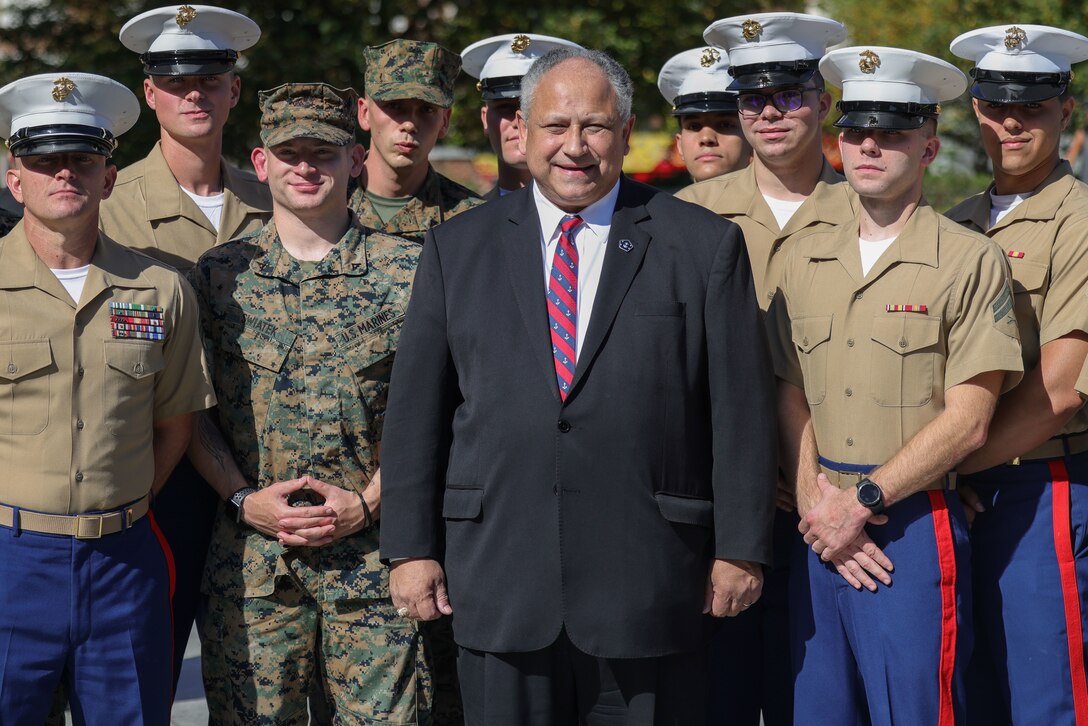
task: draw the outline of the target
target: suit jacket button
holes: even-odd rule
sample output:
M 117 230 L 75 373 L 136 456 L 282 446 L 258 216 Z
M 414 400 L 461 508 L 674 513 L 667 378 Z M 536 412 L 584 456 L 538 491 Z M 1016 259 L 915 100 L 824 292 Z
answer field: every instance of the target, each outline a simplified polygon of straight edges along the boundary
M 557 427 L 560 433 L 568 433 L 571 429 L 571 425 L 568 421 L 564 420 L 559 420 Z

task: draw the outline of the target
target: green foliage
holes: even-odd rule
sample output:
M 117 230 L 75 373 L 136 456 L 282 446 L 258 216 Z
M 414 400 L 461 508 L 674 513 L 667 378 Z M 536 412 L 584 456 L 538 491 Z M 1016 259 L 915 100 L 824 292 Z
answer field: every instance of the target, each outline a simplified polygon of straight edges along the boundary
M 436 41 L 457 52 L 483 37 L 510 32 L 534 32 L 559 36 L 609 52 L 628 68 L 636 84 L 635 109 L 641 129 L 668 124 L 667 108 L 656 87 L 657 70 L 674 53 L 703 44 L 701 33 L 716 17 L 775 9 L 801 10 L 802 0 L 770 0 L 710 2 L 699 0 L 555 0 L 545 3 L 514 0 L 503 4 L 469 0 L 242 0 L 223 4 L 249 16 L 262 27 L 262 40 L 244 55 L 242 97 L 224 134 L 227 155 L 243 159 L 258 141 L 257 91 L 287 82 L 325 81 L 339 87 L 352 86 L 362 92 L 361 49 L 397 37 Z M 63 69 L 99 73 L 120 81 L 141 95 L 142 67 L 135 55 L 121 45 L 117 36 L 122 24 L 140 12 L 163 5 L 163 0 L 124 0 L 108 3 L 88 3 L 75 0 L 22 0 L 27 7 L 15 7 L 13 2 L 0 2 L 0 51 L 7 56 L 0 66 L 0 84 L 28 75 Z M 479 125 L 479 98 L 473 79 L 463 75 L 458 83 L 453 124 L 447 142 L 482 149 L 488 147 Z M 154 115 L 145 109 L 137 126 L 124 137 L 115 159 L 122 166 L 143 156 L 159 134 Z
M 822 7 L 829 15 L 844 21 L 850 34 L 846 44 L 891 46 L 917 50 L 953 63 L 966 73 L 973 64 L 952 55 L 948 46 L 955 37 L 972 29 L 996 25 L 1027 24 L 1049 25 L 1088 35 L 1088 19 L 1083 12 L 1084 6 L 1080 0 L 1012 0 L 996 4 L 988 0 L 926 0 L 919 2 L 904 0 L 823 0 Z M 967 148 L 980 148 L 978 128 L 969 95 L 965 94 L 958 99 L 944 105 L 940 123 L 940 133 L 943 140 Z M 1088 74 L 1075 74 L 1072 86 L 1073 96 L 1083 99 L 1088 88 Z M 986 173 L 988 162 L 984 154 L 975 154 L 973 173 Z M 1071 129 L 1084 122 L 1082 113 L 1076 113 Z

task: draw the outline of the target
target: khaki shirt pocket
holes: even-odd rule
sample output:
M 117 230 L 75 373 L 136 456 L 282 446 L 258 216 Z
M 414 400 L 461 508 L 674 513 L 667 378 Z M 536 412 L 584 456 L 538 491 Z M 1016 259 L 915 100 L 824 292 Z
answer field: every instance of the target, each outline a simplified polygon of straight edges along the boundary
M 57 368 L 53 361 L 50 340 L 13 341 L 0 343 L 0 435 L 36 435 L 45 430 L 49 421 L 51 382 Z
M 153 341 L 109 340 L 104 342 L 104 358 L 106 369 L 102 389 L 106 425 L 113 436 L 124 436 L 126 428 L 150 416 L 154 408 L 154 376 L 165 368 L 161 342 Z
M 814 405 L 822 403 L 826 396 L 826 385 L 829 342 L 831 335 L 833 316 L 816 316 L 796 319 L 791 322 L 791 333 L 793 342 L 797 349 L 799 362 L 804 380 L 804 387 L 808 403 Z
M 1049 266 L 1043 263 L 1027 261 L 1016 258 L 1009 258 L 1010 269 L 1013 280 L 1013 290 L 1015 294 L 1037 292 L 1042 288 L 1047 278 Z
M 897 407 L 923 406 L 932 399 L 941 328 L 941 319 L 899 313 L 878 315 L 873 320 L 870 373 L 872 398 L 878 405 Z

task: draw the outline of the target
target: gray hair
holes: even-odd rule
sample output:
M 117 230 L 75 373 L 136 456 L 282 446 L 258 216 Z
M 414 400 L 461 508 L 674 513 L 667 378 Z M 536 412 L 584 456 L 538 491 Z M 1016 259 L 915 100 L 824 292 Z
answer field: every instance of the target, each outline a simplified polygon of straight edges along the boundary
M 633 83 L 628 73 L 619 63 L 606 53 L 594 49 L 562 47 L 553 50 L 536 60 L 522 79 L 520 110 L 527 119 L 540 80 L 546 73 L 565 61 L 573 59 L 583 59 L 597 66 L 606 77 L 614 92 L 621 123 L 630 118 L 632 105 Z

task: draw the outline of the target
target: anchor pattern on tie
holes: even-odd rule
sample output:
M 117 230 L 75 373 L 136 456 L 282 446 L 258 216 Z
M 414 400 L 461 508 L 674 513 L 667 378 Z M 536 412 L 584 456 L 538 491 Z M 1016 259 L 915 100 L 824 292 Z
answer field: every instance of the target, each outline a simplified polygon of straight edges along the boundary
M 550 332 L 554 362 L 560 396 L 564 401 L 569 393 L 576 366 L 577 330 L 578 252 L 574 241 L 575 231 L 583 221 L 578 215 L 563 219 L 559 240 L 553 258 L 547 294 L 547 302 Z

